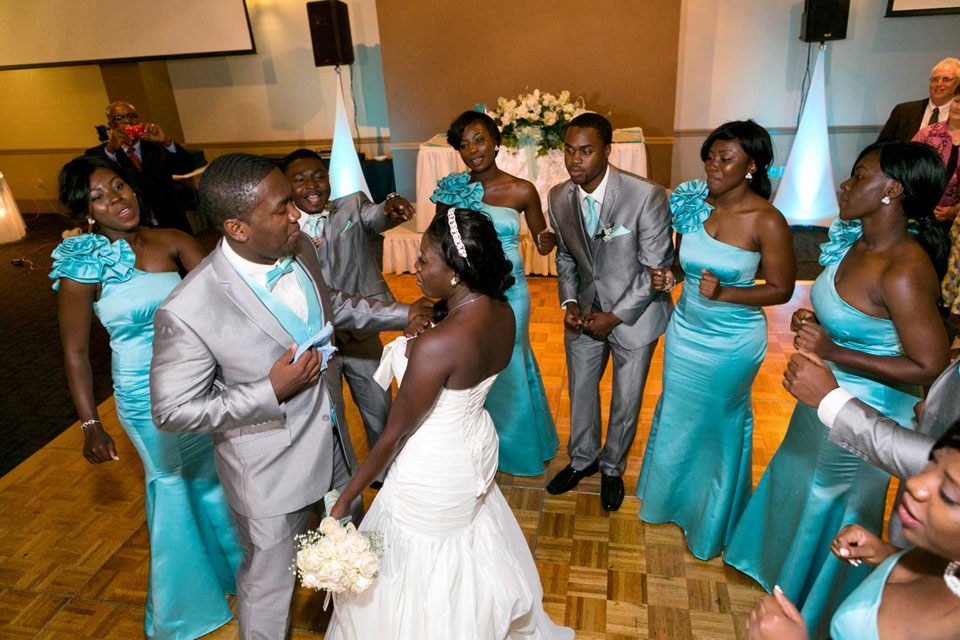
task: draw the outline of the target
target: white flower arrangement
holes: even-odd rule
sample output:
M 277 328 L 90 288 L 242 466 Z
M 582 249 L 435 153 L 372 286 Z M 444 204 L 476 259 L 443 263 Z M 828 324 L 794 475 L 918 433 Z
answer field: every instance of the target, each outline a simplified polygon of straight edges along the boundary
M 572 119 L 586 111 L 582 97 L 572 101 L 569 91 L 564 90 L 558 96 L 535 89 L 533 92 L 522 94 L 510 99 L 498 97 L 497 108 L 491 111 L 487 110 L 485 105 L 478 105 L 478 110 L 484 110 L 495 121 L 500 129 L 502 144 L 510 148 L 529 146 L 537 147 L 537 156 L 546 155 L 552 149 L 560 149 L 563 145 L 563 134 L 567 125 Z
M 383 537 L 381 532 L 359 532 L 352 523 L 342 524 L 332 517 L 326 517 L 321 521 L 318 529 L 296 537 L 299 545 L 296 557 L 295 568 L 302 586 L 316 590 L 324 590 L 331 594 L 339 594 L 348 591 L 362 593 L 371 587 L 379 571 L 379 557 L 383 550 Z

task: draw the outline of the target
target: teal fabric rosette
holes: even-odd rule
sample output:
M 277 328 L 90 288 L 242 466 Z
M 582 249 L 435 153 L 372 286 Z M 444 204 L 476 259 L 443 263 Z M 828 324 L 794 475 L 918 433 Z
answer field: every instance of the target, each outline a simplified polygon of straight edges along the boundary
M 672 226 L 680 234 L 694 233 L 702 227 L 704 222 L 710 215 L 714 207 L 706 202 L 708 193 L 707 183 L 703 180 L 693 180 L 679 184 L 669 198 L 670 211 L 673 218 Z
M 49 277 L 54 280 L 53 289 L 57 291 L 60 278 L 65 277 L 82 283 L 113 282 L 123 282 L 132 278 L 136 257 L 129 244 L 123 238 L 112 243 L 104 236 L 97 234 L 83 234 L 65 239 L 51 253 L 54 263 Z
M 443 203 L 456 208 L 462 208 L 477 211 L 482 211 L 483 188 L 480 182 L 470 183 L 470 172 L 463 172 L 448 175 L 438 181 L 438 185 L 430 199 L 435 204 Z
M 828 241 L 820 245 L 821 253 L 818 261 L 823 267 L 840 262 L 854 242 L 863 234 L 860 220 L 849 221 L 838 218 L 833 221 L 828 232 Z

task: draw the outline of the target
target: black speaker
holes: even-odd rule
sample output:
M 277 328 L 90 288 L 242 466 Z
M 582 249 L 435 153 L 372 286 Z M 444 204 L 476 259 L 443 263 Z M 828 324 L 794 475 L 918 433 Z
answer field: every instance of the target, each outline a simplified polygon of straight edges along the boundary
M 349 64 L 354 63 L 354 55 L 350 30 L 348 8 L 345 2 L 338 0 L 322 0 L 306 3 L 310 31 L 316 67 Z
M 801 23 L 800 39 L 805 42 L 820 42 L 845 39 L 848 20 L 850 0 L 805 0 Z

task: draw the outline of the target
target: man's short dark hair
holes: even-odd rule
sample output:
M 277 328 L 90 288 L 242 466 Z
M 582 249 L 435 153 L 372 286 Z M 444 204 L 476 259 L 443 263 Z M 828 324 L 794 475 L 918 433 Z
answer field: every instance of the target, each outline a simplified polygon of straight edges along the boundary
M 317 153 L 309 149 L 302 148 L 294 151 L 285 156 L 280 162 L 279 167 L 282 173 L 286 173 L 288 166 L 294 162 L 301 159 L 311 159 L 319 161 L 322 163 L 322 157 Z
M 217 230 L 222 232 L 225 221 L 232 218 L 248 221 L 251 213 L 258 203 L 256 188 L 270 172 L 277 168 L 272 161 L 264 157 L 242 153 L 235 153 L 217 157 L 204 171 L 199 182 L 199 210 Z
M 612 125 L 605 117 L 599 114 L 591 112 L 587 112 L 576 116 L 567 126 L 567 128 L 573 127 L 584 128 L 591 128 L 598 132 L 605 146 L 612 144 Z

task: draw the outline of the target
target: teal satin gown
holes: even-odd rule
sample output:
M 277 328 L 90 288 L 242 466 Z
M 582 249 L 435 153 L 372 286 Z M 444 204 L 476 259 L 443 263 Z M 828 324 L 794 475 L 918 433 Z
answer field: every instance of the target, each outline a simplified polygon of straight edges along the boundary
M 760 307 L 713 301 L 699 295 L 700 270 L 710 270 L 725 287 L 752 287 L 761 255 L 713 239 L 702 226 L 714 207 L 706 203 L 707 190 L 705 181 L 682 183 L 670 197 L 673 228 L 683 235 L 679 256 L 686 277 L 682 293 L 666 331 L 663 370 L 663 390 L 656 407 L 636 493 L 642 501 L 639 519 L 656 524 L 673 521 L 685 531 L 688 549 L 699 559 L 710 559 L 720 553 L 750 497 L 753 417 L 751 402 L 751 386 L 767 351 L 766 317 Z
M 211 434 L 166 434 L 155 428 L 151 416 L 149 386 L 154 312 L 181 280 L 176 272 L 150 273 L 134 269 L 135 255 L 124 239 L 111 243 L 103 236 L 88 234 L 64 240 L 53 253 L 54 264 L 51 279 L 66 278 L 86 283 L 102 283 L 102 293 L 93 310 L 110 335 L 115 401 L 119 421 L 138 452 L 145 471 L 145 505 L 150 541 L 150 562 L 144 628 L 145 637 L 160 640 L 184 640 L 198 638 L 229 622 L 233 617 L 224 595 L 235 592 L 235 575 L 243 555 L 232 516 L 215 469 Z
M 834 615 L 830 627 L 830 639 L 835 640 L 879 640 L 878 615 L 884 588 L 891 572 L 907 550 L 903 550 L 888 557 L 846 598 Z
M 506 257 L 513 265 L 512 274 L 516 282 L 505 294 L 515 316 L 516 328 L 514 347 L 509 365 L 498 376 L 485 402 L 485 407 L 493 419 L 499 438 L 499 470 L 516 476 L 536 476 L 544 473 L 544 463 L 554 458 L 559 444 L 559 440 L 546 397 L 538 366 L 530 345 L 529 332 L 530 298 L 519 248 L 520 214 L 514 209 L 482 203 L 483 189 L 479 182 L 470 183 L 470 173 L 464 172 L 447 176 L 441 179 L 430 201 L 481 212 L 492 220 Z
M 769 591 L 777 584 L 800 609 L 814 638 L 826 638 L 831 614 L 870 572 L 866 564 L 855 568 L 831 555 L 828 545 L 842 527 L 855 522 L 880 536 L 889 475 L 828 441 L 829 430 L 819 421 L 816 409 L 797 402 L 784 439 L 765 472 L 729 542 L 723 560 L 756 580 Z M 811 303 L 819 321 L 833 342 L 840 346 L 878 356 L 897 356 L 903 353 L 893 321 L 866 315 L 841 299 L 835 288 L 836 272 L 844 256 L 861 233 L 860 224 L 836 220 L 830 230 L 830 241 L 822 245 L 820 262 L 826 267 L 811 288 Z M 922 397 L 920 387 L 894 382 L 828 362 L 842 388 L 905 427 L 914 423 L 913 407 Z

